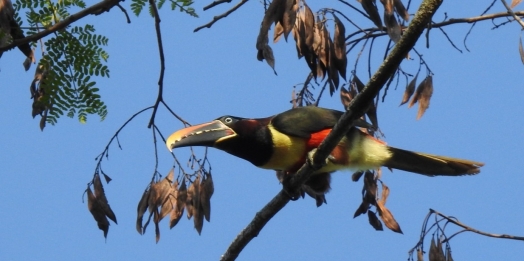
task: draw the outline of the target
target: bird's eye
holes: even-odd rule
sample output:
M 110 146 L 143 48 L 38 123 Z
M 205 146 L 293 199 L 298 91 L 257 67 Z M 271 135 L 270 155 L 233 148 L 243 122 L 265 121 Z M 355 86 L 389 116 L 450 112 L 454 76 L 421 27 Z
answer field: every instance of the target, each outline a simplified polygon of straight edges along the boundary
M 224 122 L 227 123 L 232 123 L 233 121 L 233 119 L 229 117 L 228 117 L 224 119 Z

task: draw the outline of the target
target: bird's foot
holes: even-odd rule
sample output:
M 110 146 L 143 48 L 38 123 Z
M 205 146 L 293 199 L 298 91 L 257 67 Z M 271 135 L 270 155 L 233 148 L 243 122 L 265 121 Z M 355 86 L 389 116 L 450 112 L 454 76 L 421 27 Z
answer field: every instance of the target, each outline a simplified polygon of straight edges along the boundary
M 287 173 L 285 174 L 284 174 L 281 180 L 281 184 L 282 182 L 284 192 L 287 194 L 290 199 L 290 200 L 295 201 L 299 199 L 303 194 L 304 193 L 300 188 L 296 189 L 293 189 L 291 185 L 292 175 L 291 175 Z

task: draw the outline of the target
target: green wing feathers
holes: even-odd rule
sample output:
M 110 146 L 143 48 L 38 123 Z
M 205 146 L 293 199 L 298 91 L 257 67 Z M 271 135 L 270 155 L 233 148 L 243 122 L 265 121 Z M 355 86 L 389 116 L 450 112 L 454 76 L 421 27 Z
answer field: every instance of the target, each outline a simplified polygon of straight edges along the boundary
M 385 167 L 397 169 L 420 174 L 430 176 L 450 176 L 471 175 L 478 174 L 484 163 L 473 161 L 429 154 L 409 151 L 391 147 L 388 147 L 392 154 L 391 158 L 384 164 Z

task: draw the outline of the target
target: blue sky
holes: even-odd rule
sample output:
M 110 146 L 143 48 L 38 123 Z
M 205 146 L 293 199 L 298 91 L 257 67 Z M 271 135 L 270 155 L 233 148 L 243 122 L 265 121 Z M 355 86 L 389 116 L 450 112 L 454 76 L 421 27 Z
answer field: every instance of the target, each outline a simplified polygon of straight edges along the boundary
M 0 260 L 133 260 L 170 259 L 217 260 L 241 230 L 281 188 L 272 171 L 258 169 L 249 163 L 214 149 L 209 151 L 215 187 L 212 203 L 211 223 L 205 223 L 201 236 L 194 230 L 192 220 L 183 219 L 170 231 L 166 221 L 161 222 L 161 241 L 156 245 L 152 226 L 143 237 L 135 231 L 136 206 L 153 173 L 155 162 L 151 130 L 147 128 L 151 111 L 144 113 L 131 122 L 119 136 L 122 151 L 114 143 L 102 168 L 114 180 L 104 187 L 110 204 L 117 216 L 119 225 L 112 224 L 106 242 L 82 199 L 83 192 L 95 169 L 95 158 L 103 149 L 116 130 L 135 112 L 153 104 L 156 98 L 159 64 L 153 20 L 145 13 L 128 24 L 118 8 L 80 22 L 95 24 L 97 32 L 111 38 L 108 47 L 111 78 L 96 80 L 109 110 L 107 120 L 100 122 L 96 115 L 89 117 L 86 125 L 65 117 L 40 133 L 37 119 L 32 119 L 29 88 L 35 66 L 28 72 L 23 71 L 21 54 L 17 51 L 5 53 L 0 61 L 0 119 L 2 123 L 0 192 L 2 235 L 0 239 Z M 492 31 L 493 24 L 489 21 L 477 24 L 468 41 L 470 52 L 458 53 L 437 29 L 430 32 L 430 49 L 426 49 L 424 37 L 417 46 L 434 73 L 434 92 L 429 109 L 421 120 L 416 121 L 416 108 L 398 107 L 405 84 L 402 80 L 397 90 L 390 88 L 385 102 L 378 105 L 379 123 L 389 145 L 406 149 L 483 161 L 486 165 L 478 176 L 451 178 L 430 178 L 400 171 L 383 171 L 383 180 L 391 190 L 387 205 L 399 223 L 405 235 L 374 231 L 365 217 L 351 218 L 361 200 L 361 183 L 350 182 L 350 171 L 334 174 L 327 205 L 317 208 L 311 198 L 289 203 L 242 252 L 238 260 L 406 260 L 408 250 L 416 244 L 425 215 L 430 207 L 486 232 L 524 235 L 519 199 L 523 198 L 521 166 L 524 137 L 522 66 L 518 52 L 519 26 L 515 22 Z M 192 30 L 233 5 L 225 5 L 203 13 L 201 8 L 209 2 L 198 2 L 195 7 L 201 18 L 196 19 L 175 11 L 161 10 L 166 66 L 164 98 L 174 110 L 191 123 L 200 123 L 228 114 L 246 117 L 264 117 L 288 110 L 293 86 L 304 82 L 308 68 L 303 60 L 297 60 L 293 42 L 272 45 L 275 54 L 277 77 L 266 64 L 256 60 L 255 43 L 263 13 L 260 1 L 250 1 L 238 11 L 209 28 L 193 34 Z M 489 238 L 467 233 L 451 240 L 454 260 L 518 260 L 524 253 L 521 242 Z M 445 11 L 449 17 L 478 16 L 491 1 L 483 1 L 474 7 L 459 1 L 446 1 L 433 21 L 443 21 Z M 157 115 L 156 121 L 165 136 L 183 126 L 163 108 Z M 446 31 L 460 48 L 469 25 L 447 26 Z M 160 142 L 159 170 L 167 174 L 173 163 L 172 157 Z M 386 43 L 385 37 L 375 43 L 377 50 L 372 60 L 373 71 L 382 60 L 383 52 L 378 49 Z M 324 95 L 320 106 L 341 109 L 339 98 Z M 402 68 L 416 73 L 418 61 L 403 61 Z M 363 63 L 356 72 L 361 80 L 368 80 L 366 68 Z M 188 150 L 181 149 L 174 152 L 183 161 L 189 157 Z M 354 51 L 348 58 L 350 69 L 354 63 Z M 497 3 L 493 11 L 504 11 L 502 4 Z M 362 21 L 358 14 L 348 12 L 357 21 Z M 312 2 L 310 6 L 317 11 L 320 3 Z

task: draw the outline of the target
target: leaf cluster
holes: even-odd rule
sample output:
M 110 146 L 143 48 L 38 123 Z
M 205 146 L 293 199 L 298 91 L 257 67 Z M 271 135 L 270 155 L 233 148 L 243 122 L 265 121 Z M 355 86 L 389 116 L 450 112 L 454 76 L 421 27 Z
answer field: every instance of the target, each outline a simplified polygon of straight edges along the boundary
M 383 182 L 379 180 L 380 172 L 374 173 L 371 171 L 364 172 L 358 172 L 352 175 L 353 180 L 356 181 L 364 174 L 362 194 L 362 202 L 355 212 L 354 214 L 354 218 L 362 214 L 367 214 L 369 223 L 376 231 L 383 231 L 382 221 L 386 227 L 395 232 L 402 234 L 402 230 L 390 211 L 386 206 L 386 201 L 390 191 L 388 187 Z M 378 189 L 378 184 L 377 180 L 381 182 L 382 190 L 379 198 Z M 374 212 L 370 209 L 371 205 L 376 207 L 376 212 Z M 382 223 L 376 215 L 378 213 Z
M 103 121 L 107 114 L 107 108 L 101 98 L 93 76 L 109 77 L 109 69 L 105 64 L 110 55 L 102 48 L 108 44 L 108 38 L 95 33 L 94 25 L 87 24 L 83 26 L 68 27 L 55 33 L 43 43 L 42 57 L 39 61 L 35 75 L 30 87 L 31 97 L 33 101 L 32 117 L 41 115 L 40 128 L 44 128 L 46 123 L 56 124 L 59 118 L 65 114 L 69 117 L 77 116 L 80 122 L 85 123 L 89 114 L 98 114 Z M 25 15 L 30 26 L 27 31 L 27 35 L 33 35 L 44 29 L 48 28 L 70 16 L 69 11 L 74 8 L 85 8 L 86 4 L 80 0 L 71 0 L 54 2 L 48 1 L 37 1 L 21 0 L 14 6 L 18 13 L 24 8 L 29 10 Z M 31 44 L 36 47 L 36 43 Z
M 144 192 L 139 202 L 137 209 L 137 214 L 136 229 L 140 234 L 144 234 L 148 225 L 152 218 L 155 225 L 156 243 L 160 238 L 160 230 L 159 225 L 160 221 L 168 215 L 170 216 L 169 226 L 171 230 L 180 220 L 184 213 L 185 208 L 188 220 L 193 217 L 195 230 L 200 234 L 202 230 L 204 217 L 209 223 L 211 209 L 210 200 L 214 192 L 213 180 L 210 173 L 198 174 L 193 181 L 187 180 L 190 185 L 186 186 L 186 176 L 184 175 L 179 185 L 178 179 L 174 180 L 174 172 L 173 168 L 164 179 L 156 182 L 152 181 Z M 142 224 L 144 215 L 147 209 L 150 213 L 146 223 Z

